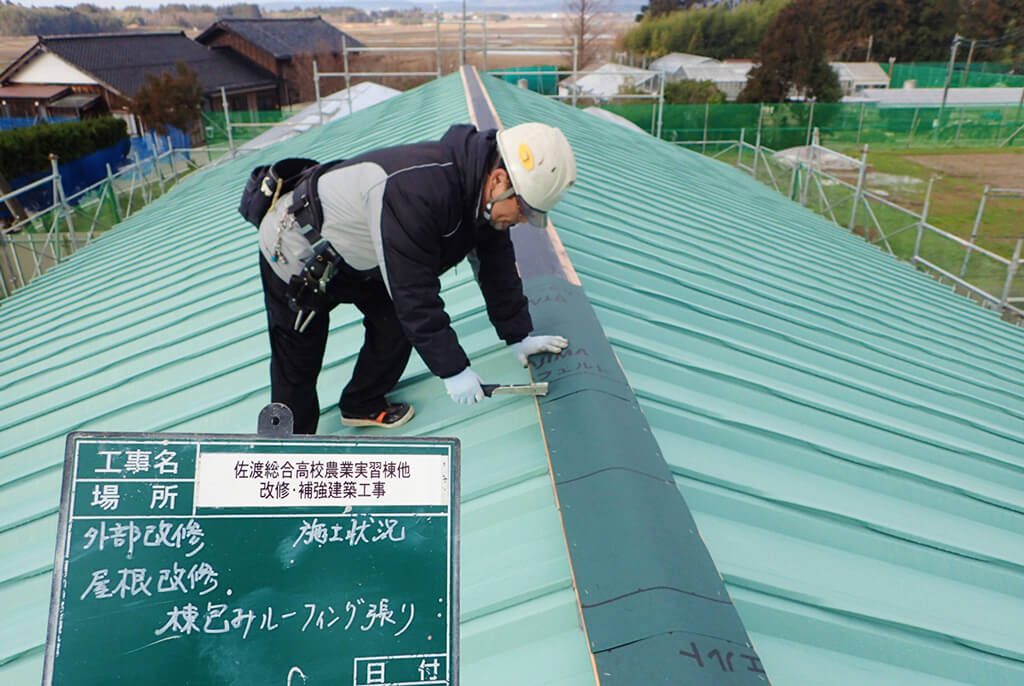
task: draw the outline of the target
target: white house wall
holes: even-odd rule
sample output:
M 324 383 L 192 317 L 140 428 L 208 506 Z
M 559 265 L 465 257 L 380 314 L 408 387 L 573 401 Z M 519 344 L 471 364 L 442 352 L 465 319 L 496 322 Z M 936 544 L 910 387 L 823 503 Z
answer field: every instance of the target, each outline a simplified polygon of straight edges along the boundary
M 26 84 L 49 84 L 90 85 L 98 83 L 95 79 L 54 54 L 44 52 L 34 57 L 24 66 L 11 76 L 10 82 Z

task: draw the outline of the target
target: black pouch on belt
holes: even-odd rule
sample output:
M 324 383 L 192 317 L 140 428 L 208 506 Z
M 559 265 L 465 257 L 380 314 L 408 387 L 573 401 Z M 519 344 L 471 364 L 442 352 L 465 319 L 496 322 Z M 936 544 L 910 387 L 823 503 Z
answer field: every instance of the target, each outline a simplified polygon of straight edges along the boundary
M 271 165 L 263 165 L 253 169 L 244 189 L 238 209 L 244 218 L 258 228 L 266 214 L 280 196 L 293 190 L 308 173 L 320 164 L 316 160 L 305 158 L 285 158 Z
M 287 292 L 289 306 L 293 311 L 300 312 L 307 310 L 320 310 L 326 301 L 326 286 L 341 265 L 346 265 L 341 257 L 328 241 L 321 239 L 312 246 L 313 254 L 306 262 L 300 272 L 292 276 L 288 283 Z

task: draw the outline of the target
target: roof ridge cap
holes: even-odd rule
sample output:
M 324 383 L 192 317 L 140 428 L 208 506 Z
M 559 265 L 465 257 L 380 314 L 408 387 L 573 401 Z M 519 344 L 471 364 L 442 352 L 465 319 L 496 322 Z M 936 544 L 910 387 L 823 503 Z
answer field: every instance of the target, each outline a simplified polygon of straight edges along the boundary
M 286 17 L 276 18 L 272 17 L 262 18 L 221 18 L 220 21 L 247 22 L 286 22 L 309 21 L 324 21 L 320 15 L 315 17 Z
M 87 39 L 100 38 L 129 37 L 144 37 L 149 38 L 157 36 L 184 36 L 186 32 L 182 31 L 150 32 L 115 32 L 101 33 L 79 34 L 60 34 L 40 35 L 36 37 L 42 41 L 60 39 Z

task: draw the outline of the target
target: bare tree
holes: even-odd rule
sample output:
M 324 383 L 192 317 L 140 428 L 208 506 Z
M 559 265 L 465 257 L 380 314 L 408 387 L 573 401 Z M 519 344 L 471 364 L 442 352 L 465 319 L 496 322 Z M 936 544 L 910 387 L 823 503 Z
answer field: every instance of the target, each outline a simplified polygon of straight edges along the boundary
M 598 57 L 598 44 L 600 35 L 605 27 L 611 10 L 612 0 L 564 0 L 565 14 L 564 32 L 569 41 L 576 40 L 579 53 L 579 65 L 581 69 L 596 61 Z

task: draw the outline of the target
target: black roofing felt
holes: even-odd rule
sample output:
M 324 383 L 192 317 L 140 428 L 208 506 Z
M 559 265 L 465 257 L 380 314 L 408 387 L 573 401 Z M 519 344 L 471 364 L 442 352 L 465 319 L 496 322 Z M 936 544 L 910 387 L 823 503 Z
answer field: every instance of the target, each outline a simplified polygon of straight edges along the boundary
M 339 30 L 319 17 L 309 18 L 279 19 L 221 19 L 201 33 L 196 40 L 201 43 L 205 43 L 220 30 L 234 33 L 278 58 L 285 58 L 298 54 L 312 54 L 326 51 L 339 52 L 342 48 L 343 35 L 348 47 L 366 47 L 363 43 Z
M 583 289 L 557 277 L 534 277 L 523 280 L 537 331 L 564 330 L 572 343 L 566 353 L 534 364 L 533 380 L 550 382 L 559 391 L 539 399 L 541 420 L 586 631 L 603 686 L 644 683 L 748 683 L 742 679 L 717 681 L 697 661 L 679 658 L 690 652 L 743 656 L 744 675 L 754 681 L 765 671 L 656 441 Z
M 227 51 L 213 50 L 188 38 L 182 32 L 172 33 L 131 33 L 41 37 L 40 41 L 47 49 L 126 96 L 133 94 L 144 82 L 146 73 L 158 74 L 165 71 L 173 71 L 177 62 L 181 61 L 198 75 L 200 83 L 206 92 L 215 91 L 223 87 L 229 89 L 276 85 L 274 76 L 262 68 Z
M 523 273 L 523 283 L 536 331 L 563 331 L 572 343 L 565 352 L 530 362 L 533 381 L 550 382 L 555 391 L 537 401 L 582 617 L 601 686 L 665 683 L 716 684 L 766 682 L 764 669 L 734 605 L 602 327 L 582 287 L 569 282 L 546 233 L 518 227 L 513 235 L 518 263 L 539 262 Z M 467 95 L 480 129 L 497 127 L 477 76 L 465 70 Z M 738 676 L 705 672 L 698 650 L 740 661 L 746 670 Z M 696 660 L 683 659 L 690 652 L 698 656 Z

